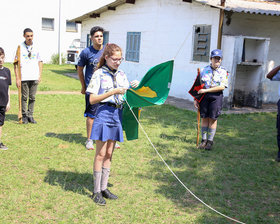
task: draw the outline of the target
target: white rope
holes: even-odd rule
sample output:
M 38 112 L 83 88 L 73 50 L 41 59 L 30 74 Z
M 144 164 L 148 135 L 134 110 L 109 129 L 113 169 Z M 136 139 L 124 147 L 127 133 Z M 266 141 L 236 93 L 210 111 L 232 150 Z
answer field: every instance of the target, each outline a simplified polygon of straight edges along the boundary
M 151 141 L 149 137 L 140 123 L 136 116 L 132 110 L 131 106 L 130 106 L 125 98 L 124 98 L 129 108 L 137 122 L 148 140 L 156 152 L 157 154 L 169 170 L 173 175 L 181 184 L 190 194 L 200 202 L 213 211 L 222 216 L 237 223 L 244 224 L 246 224 L 242 222 L 232 218 L 218 211 L 210 206 L 204 202 L 193 193 L 178 177 L 172 170 L 162 157 Z

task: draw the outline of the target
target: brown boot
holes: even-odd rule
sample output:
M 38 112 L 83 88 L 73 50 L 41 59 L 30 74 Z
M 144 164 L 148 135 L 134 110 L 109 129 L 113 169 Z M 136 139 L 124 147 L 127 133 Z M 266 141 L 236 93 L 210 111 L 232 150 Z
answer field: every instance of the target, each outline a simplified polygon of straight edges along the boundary
M 212 149 L 213 143 L 213 141 L 208 140 L 206 146 L 205 145 L 205 150 L 209 150 L 208 151 Z
M 205 149 L 207 142 L 206 138 L 204 141 L 203 139 L 198 147 L 200 149 Z

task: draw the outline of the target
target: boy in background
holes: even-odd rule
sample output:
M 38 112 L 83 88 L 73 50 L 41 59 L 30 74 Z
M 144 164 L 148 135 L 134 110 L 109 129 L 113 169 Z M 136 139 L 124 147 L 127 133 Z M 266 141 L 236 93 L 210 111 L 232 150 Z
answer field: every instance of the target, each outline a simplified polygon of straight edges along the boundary
M 4 124 L 5 116 L 5 112 L 7 112 L 10 108 L 10 92 L 9 85 L 11 85 L 11 77 L 10 70 L 7 68 L 3 66 L 5 57 L 5 54 L 3 48 L 0 47 L 0 149 L 2 150 L 6 150 L 9 148 L 1 142 L 2 132 L 2 127 Z
M 277 104 L 278 108 L 277 118 L 276 122 L 277 132 L 277 136 L 278 150 L 276 160 L 278 162 L 280 162 L 280 116 L 280 99 L 279 99 Z M 266 77 L 272 81 L 280 81 L 280 65 L 276 67 L 269 72 Z M 280 97 L 280 85 L 278 91 Z

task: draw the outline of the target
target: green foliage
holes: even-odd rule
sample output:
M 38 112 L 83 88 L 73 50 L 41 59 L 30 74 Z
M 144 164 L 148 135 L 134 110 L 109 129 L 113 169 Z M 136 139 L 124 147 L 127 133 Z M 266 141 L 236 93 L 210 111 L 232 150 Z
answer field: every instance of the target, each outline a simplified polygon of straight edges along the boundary
M 54 53 L 51 57 L 51 64 L 55 64 L 58 65 L 59 63 L 59 54 L 58 53 Z M 61 63 L 64 64 L 65 64 L 66 60 L 66 58 L 61 52 Z

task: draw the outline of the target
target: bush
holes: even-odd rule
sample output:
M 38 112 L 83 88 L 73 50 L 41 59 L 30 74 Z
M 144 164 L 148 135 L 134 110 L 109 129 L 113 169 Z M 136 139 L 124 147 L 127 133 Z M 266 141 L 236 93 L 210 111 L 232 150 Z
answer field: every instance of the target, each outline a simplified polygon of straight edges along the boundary
M 60 54 L 56 53 L 52 55 L 51 58 L 51 64 L 59 64 L 59 55 Z M 65 64 L 66 60 L 66 59 L 62 53 L 61 54 L 61 60 L 62 64 Z

